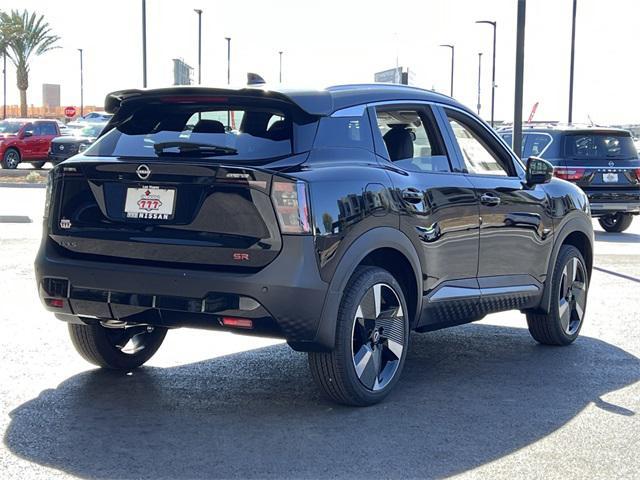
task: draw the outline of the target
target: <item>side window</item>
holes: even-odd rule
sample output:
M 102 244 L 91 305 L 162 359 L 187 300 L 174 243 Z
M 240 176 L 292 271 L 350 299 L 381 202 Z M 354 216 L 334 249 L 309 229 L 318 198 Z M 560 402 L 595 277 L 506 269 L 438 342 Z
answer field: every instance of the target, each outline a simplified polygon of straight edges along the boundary
M 425 172 L 450 172 L 451 168 L 434 118 L 430 110 L 402 107 L 381 106 L 376 108 L 377 125 L 387 153 L 387 158 L 399 167 L 412 171 Z
M 542 133 L 529 133 L 524 135 L 524 139 L 523 154 L 521 158 L 525 159 L 531 156 L 540 156 L 551 142 L 551 138 L 549 135 Z
M 468 172 L 473 174 L 509 176 L 512 168 L 510 159 L 502 158 L 483 140 L 482 135 L 477 132 L 470 124 L 460 116 L 448 111 L 447 114 L 453 132 L 462 153 L 463 159 Z
M 56 135 L 57 133 L 54 123 L 48 122 L 46 123 L 40 124 L 41 130 L 41 135 Z
M 315 147 L 361 148 L 373 151 L 372 135 L 366 110 L 363 109 L 363 114 L 360 116 L 336 116 L 322 117 L 320 120 L 314 144 Z
M 24 133 L 30 133 L 31 135 L 35 135 L 35 128 L 34 124 L 30 123 L 24 127 Z

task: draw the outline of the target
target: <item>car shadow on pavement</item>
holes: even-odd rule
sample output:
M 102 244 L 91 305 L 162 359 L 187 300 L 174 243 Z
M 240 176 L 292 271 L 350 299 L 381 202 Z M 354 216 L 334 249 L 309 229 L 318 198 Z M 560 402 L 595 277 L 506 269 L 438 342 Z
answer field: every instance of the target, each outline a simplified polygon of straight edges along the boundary
M 13 410 L 4 441 L 14 455 L 85 478 L 348 478 L 443 477 L 466 471 L 505 456 L 546 436 L 566 424 L 591 402 L 611 415 L 633 416 L 638 413 L 603 400 L 601 396 L 640 380 L 640 359 L 598 339 L 582 337 L 566 349 L 536 345 L 525 329 L 485 325 L 468 325 L 444 331 L 414 336 L 403 376 L 392 395 L 383 403 L 366 409 L 336 406 L 320 396 L 310 378 L 305 355 L 279 345 L 170 368 L 144 367 L 128 375 L 93 370 L 78 374 Z

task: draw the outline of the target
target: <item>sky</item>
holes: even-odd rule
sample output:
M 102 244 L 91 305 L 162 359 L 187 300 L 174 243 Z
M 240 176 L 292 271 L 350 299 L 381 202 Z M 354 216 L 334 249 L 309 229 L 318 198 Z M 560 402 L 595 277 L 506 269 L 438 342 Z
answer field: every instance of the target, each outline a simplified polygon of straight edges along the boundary
M 197 64 L 197 8 L 203 9 L 202 85 L 219 86 L 227 82 L 227 37 L 231 37 L 231 77 L 233 85 L 245 84 L 247 71 L 260 73 L 269 83 L 278 84 L 279 51 L 283 51 L 283 83 L 288 86 L 316 87 L 373 81 L 374 72 L 396 67 L 396 62 L 414 72 L 415 85 L 448 94 L 450 78 L 450 51 L 439 44 L 456 45 L 454 98 L 475 110 L 477 101 L 478 53 L 482 51 L 481 117 L 490 118 L 492 31 L 489 25 L 475 25 L 476 20 L 497 20 L 496 119 L 513 120 L 517 0 L 322 0 L 272 0 L 268 1 L 238 0 L 147 0 L 148 87 L 159 87 L 172 85 L 172 58 L 182 58 L 194 68 Z M 106 94 L 117 89 L 142 87 L 141 0 L 1 0 L 0 10 L 25 9 L 43 14 L 61 40 L 58 49 L 32 59 L 28 104 L 42 104 L 42 83 L 60 83 L 63 105 L 79 105 L 80 79 L 78 47 L 84 50 L 85 105 L 102 105 Z M 640 0 L 578 0 L 576 39 L 574 122 L 640 123 L 638 36 L 640 29 Z M 526 13 L 524 113 L 525 120 L 535 102 L 539 102 L 535 120 L 567 120 L 568 104 L 572 0 L 528 0 Z M 8 66 L 8 104 L 17 104 L 19 98 L 13 65 Z

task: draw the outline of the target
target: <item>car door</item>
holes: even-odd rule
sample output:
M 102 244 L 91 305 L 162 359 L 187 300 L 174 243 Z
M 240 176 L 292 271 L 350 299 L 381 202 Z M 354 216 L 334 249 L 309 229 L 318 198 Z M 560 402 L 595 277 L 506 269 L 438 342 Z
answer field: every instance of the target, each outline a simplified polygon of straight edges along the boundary
M 409 237 L 421 258 L 423 273 L 423 293 L 426 299 L 422 305 L 428 305 L 431 299 L 450 300 L 454 295 L 464 293 L 471 299 L 478 295 L 477 272 L 479 236 L 479 210 L 473 186 L 462 172 L 457 163 L 453 162 L 440 131 L 440 122 L 429 105 L 392 103 L 373 106 L 370 110 L 375 148 L 381 164 L 385 166 L 394 188 L 396 202 L 400 210 L 400 229 Z M 428 315 L 426 321 L 436 322 L 436 316 Z
M 481 289 L 518 288 L 532 286 L 540 287 L 545 278 L 553 241 L 553 228 L 548 198 L 543 185 L 528 187 L 524 182 L 524 168 L 490 128 L 463 111 L 445 108 L 451 135 L 455 140 L 458 157 L 464 165 L 466 177 L 472 184 L 480 201 L 480 236 L 478 278 Z
M 20 139 L 20 152 L 22 160 L 30 160 L 36 157 L 37 153 L 37 138 L 35 135 L 35 125 L 32 123 L 27 123 L 22 129 L 19 135 Z
M 39 136 L 40 140 L 38 146 L 38 158 L 43 159 L 43 160 L 47 159 L 50 147 L 51 141 L 57 136 L 58 132 L 56 126 L 54 122 L 43 122 L 39 124 L 40 128 L 40 134 Z

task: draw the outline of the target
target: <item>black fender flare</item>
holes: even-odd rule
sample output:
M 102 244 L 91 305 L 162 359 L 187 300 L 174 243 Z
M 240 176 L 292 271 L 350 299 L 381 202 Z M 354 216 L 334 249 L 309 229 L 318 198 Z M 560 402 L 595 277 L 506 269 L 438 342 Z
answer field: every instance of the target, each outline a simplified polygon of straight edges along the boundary
M 550 312 L 551 306 L 551 290 L 550 286 L 554 273 L 555 265 L 559 252 L 560 248 L 564 243 L 567 237 L 573 233 L 578 231 L 585 235 L 589 242 L 592 255 L 593 255 L 593 228 L 591 222 L 591 218 L 585 215 L 576 216 L 564 223 L 555 235 L 555 242 L 549 260 L 545 282 L 545 287 L 538 309 L 546 313 Z M 592 263 L 592 259 L 584 259 L 588 262 Z M 589 277 L 591 274 L 591 269 L 589 269 Z
M 418 292 L 414 319 L 420 314 L 422 298 L 422 271 L 419 258 L 414 246 L 406 235 L 399 230 L 389 227 L 379 227 L 367 231 L 355 240 L 344 253 L 332 278 L 325 299 L 320 320 L 314 340 L 308 343 L 289 343 L 296 350 L 304 351 L 317 350 L 332 350 L 335 346 L 337 316 L 342 294 L 350 278 L 357 267 L 368 254 L 380 248 L 392 248 L 404 255 L 412 266 Z

